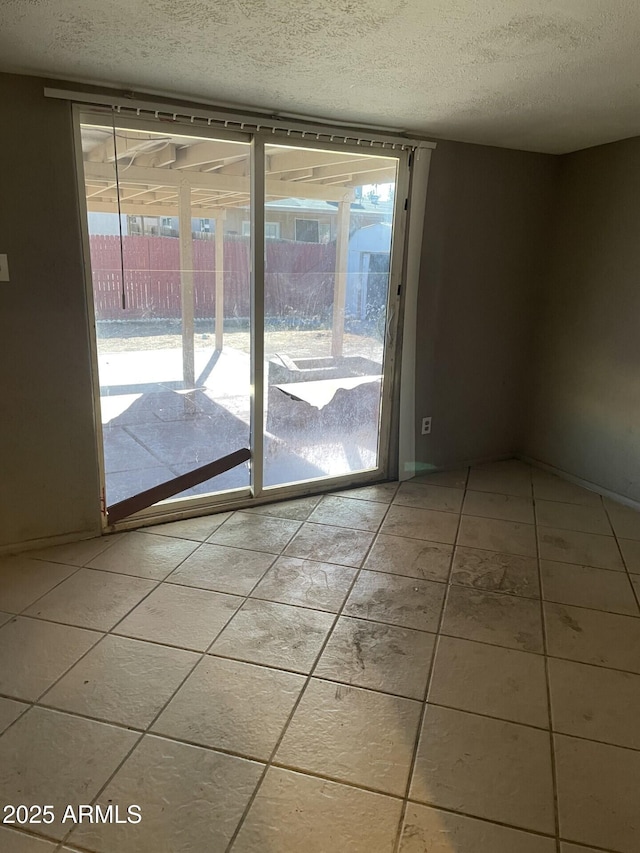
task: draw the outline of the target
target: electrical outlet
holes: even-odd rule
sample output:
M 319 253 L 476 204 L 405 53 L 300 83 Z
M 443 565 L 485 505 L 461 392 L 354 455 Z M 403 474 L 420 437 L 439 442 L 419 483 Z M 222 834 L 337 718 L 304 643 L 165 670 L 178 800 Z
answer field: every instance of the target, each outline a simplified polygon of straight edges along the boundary
M 8 259 L 6 254 L 0 254 L 0 282 L 10 282 L 8 264 Z
M 423 417 L 422 422 L 421 435 L 427 435 L 431 433 L 431 429 L 432 419 L 431 417 Z

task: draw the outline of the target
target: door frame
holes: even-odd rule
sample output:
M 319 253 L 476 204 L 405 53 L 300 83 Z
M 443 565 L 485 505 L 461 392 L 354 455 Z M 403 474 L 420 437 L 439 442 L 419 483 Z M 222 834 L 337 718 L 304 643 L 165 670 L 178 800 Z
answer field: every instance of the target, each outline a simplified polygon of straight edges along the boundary
M 105 113 L 105 107 L 85 102 L 72 104 L 78 198 L 81 227 L 91 357 L 92 392 L 100 494 L 101 525 L 103 532 L 123 530 L 309 495 L 376 483 L 397 475 L 397 426 L 402 332 L 401 316 L 406 298 L 404 283 L 407 274 L 408 218 L 411 177 L 410 171 L 411 151 L 405 148 L 384 150 L 380 154 L 398 160 L 391 250 L 378 442 L 378 466 L 374 469 L 329 478 L 323 477 L 284 485 L 264 486 L 262 477 L 264 462 L 264 366 L 264 307 L 265 145 L 270 143 L 284 147 L 334 150 L 361 155 L 368 150 L 362 146 L 314 139 L 280 137 L 267 129 L 242 133 L 180 121 L 171 122 L 171 127 L 187 136 L 249 142 L 251 146 L 251 380 L 252 388 L 250 434 L 252 457 L 260 460 L 260 464 L 250 464 L 250 486 L 215 494 L 176 499 L 151 506 L 114 524 L 109 524 L 106 512 L 104 434 L 102 426 L 96 326 L 81 134 L 81 117 L 95 115 L 96 123 L 110 128 L 112 113 Z M 117 122 L 121 126 L 163 132 L 154 120 L 118 115 Z M 424 143 L 426 150 L 434 147 L 433 143 Z

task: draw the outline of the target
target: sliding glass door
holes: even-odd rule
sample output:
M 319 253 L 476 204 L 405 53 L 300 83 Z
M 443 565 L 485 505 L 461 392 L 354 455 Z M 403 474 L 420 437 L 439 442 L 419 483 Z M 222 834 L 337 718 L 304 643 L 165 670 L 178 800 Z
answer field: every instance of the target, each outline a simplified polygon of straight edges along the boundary
M 351 475 L 377 469 L 380 457 L 380 422 L 391 248 L 398 160 L 390 157 L 368 156 L 343 150 L 270 145 L 266 149 L 264 348 L 266 364 L 266 430 L 264 452 L 264 486 Z M 383 259 L 374 272 L 367 261 L 372 253 Z
M 95 350 L 106 519 L 111 524 L 131 514 L 253 500 L 268 491 L 276 495 L 384 477 L 388 453 L 391 380 L 388 350 L 393 339 L 389 310 L 397 304 L 397 207 L 396 189 L 404 153 L 362 151 L 339 145 L 275 144 L 271 135 L 195 132 L 178 123 L 122 119 L 110 112 L 82 114 L 79 124 L 95 336 Z

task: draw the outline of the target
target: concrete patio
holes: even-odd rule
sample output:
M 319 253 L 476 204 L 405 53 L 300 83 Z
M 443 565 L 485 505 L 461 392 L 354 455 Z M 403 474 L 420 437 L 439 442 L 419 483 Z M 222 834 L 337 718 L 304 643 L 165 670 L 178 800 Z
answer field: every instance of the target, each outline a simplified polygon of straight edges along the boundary
M 194 390 L 185 391 L 182 379 L 182 350 L 172 349 L 100 353 L 99 367 L 106 475 L 107 503 L 112 504 L 207 463 L 242 447 L 249 447 L 250 397 L 250 363 L 248 354 L 226 346 L 221 353 L 211 348 L 195 350 L 196 381 Z M 354 417 L 354 412 L 344 409 L 328 423 L 326 418 L 310 416 L 308 403 L 283 397 L 276 420 L 265 410 L 265 421 L 272 432 L 265 432 L 265 485 L 274 485 L 336 475 L 376 467 L 378 419 L 374 411 L 371 417 Z M 185 497 L 249 486 L 249 469 L 246 463 L 179 495 Z

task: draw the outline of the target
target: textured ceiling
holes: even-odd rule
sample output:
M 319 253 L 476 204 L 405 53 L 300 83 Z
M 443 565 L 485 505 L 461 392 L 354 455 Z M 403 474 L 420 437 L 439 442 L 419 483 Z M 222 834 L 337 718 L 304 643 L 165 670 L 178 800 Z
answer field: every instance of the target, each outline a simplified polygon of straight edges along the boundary
M 0 0 L 0 70 L 49 76 L 147 91 L 404 129 L 436 137 L 556 153 L 570 151 L 640 134 L 640 3 L 636 0 Z

